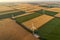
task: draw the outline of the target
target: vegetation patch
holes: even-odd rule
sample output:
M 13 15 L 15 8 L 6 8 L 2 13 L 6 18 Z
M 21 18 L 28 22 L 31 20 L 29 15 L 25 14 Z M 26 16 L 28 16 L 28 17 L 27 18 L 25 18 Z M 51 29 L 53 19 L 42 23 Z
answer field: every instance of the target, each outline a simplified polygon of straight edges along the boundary
M 44 15 L 45 14 L 52 16 L 56 15 L 58 12 L 56 12 L 44 10 L 42 12 L 44 11 Z

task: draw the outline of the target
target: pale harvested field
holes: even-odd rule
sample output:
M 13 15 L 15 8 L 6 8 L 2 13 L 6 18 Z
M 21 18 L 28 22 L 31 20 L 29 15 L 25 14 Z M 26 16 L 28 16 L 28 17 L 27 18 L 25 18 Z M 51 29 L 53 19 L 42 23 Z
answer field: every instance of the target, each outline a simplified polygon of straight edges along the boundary
M 43 25 L 49 21 L 54 18 L 55 17 L 53 17 L 46 15 L 42 15 L 40 16 L 30 20 L 23 23 L 21 24 L 24 24 L 28 29 L 32 30 L 32 23 L 35 27 L 35 30 L 39 28 Z
M 54 16 L 59 17 L 60 17 L 60 13 L 59 13 Z
M 13 10 L 15 9 L 5 6 L 0 6 L 0 12 L 12 10 Z
M 56 12 L 60 12 L 60 8 L 51 8 L 47 9 L 43 9 L 46 10 Z
M 24 14 L 13 17 L 15 18 L 19 17 L 29 15 L 33 13 L 26 13 Z
M 14 21 L 8 18 L 6 19 L 0 20 L 0 40 L 39 40 L 36 38 L 29 32 L 23 28 Z

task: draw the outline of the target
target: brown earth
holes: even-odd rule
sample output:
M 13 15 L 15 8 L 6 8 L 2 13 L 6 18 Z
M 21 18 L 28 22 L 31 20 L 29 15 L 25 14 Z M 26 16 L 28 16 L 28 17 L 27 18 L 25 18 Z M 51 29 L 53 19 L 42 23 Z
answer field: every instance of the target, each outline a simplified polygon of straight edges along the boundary
M 4 19 L 0 20 L 0 40 L 39 40 L 36 38 L 29 32 L 16 23 L 15 21 L 8 18 L 6 19 Z
M 53 17 L 49 16 L 44 14 L 45 15 L 42 15 L 33 19 L 30 20 L 23 23 L 21 24 L 24 24 L 28 29 L 32 30 L 32 23 L 34 25 L 35 29 L 35 30 L 39 28 L 43 25 L 49 21 L 55 17 Z

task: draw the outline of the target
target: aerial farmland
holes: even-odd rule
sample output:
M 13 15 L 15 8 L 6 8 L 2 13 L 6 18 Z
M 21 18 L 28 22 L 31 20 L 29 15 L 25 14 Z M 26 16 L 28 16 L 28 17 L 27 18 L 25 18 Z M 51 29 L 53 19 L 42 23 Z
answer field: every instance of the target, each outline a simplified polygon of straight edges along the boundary
M 10 4 L 7 5 L 3 4 L 5 5 L 0 5 L 0 40 L 60 40 L 60 7 L 51 7 L 52 3 L 53 4 L 53 3 L 50 2 L 50 4 L 49 2 L 45 3 L 42 2 L 42 3 L 41 5 L 41 3 L 24 3 Z M 46 4 L 44 5 L 42 7 L 42 5 L 43 4 Z M 50 5 L 50 7 L 48 6 L 49 5 Z M 54 4 L 55 5 L 55 2 Z

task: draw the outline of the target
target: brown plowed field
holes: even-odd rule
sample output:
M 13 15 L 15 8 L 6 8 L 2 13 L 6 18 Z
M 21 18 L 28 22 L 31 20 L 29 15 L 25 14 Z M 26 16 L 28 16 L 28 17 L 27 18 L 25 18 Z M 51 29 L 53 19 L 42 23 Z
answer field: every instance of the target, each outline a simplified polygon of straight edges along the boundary
M 23 28 L 14 21 L 8 18 L 9 19 L 6 19 L 0 20 L 0 40 L 39 40 L 36 38 L 29 32 Z

